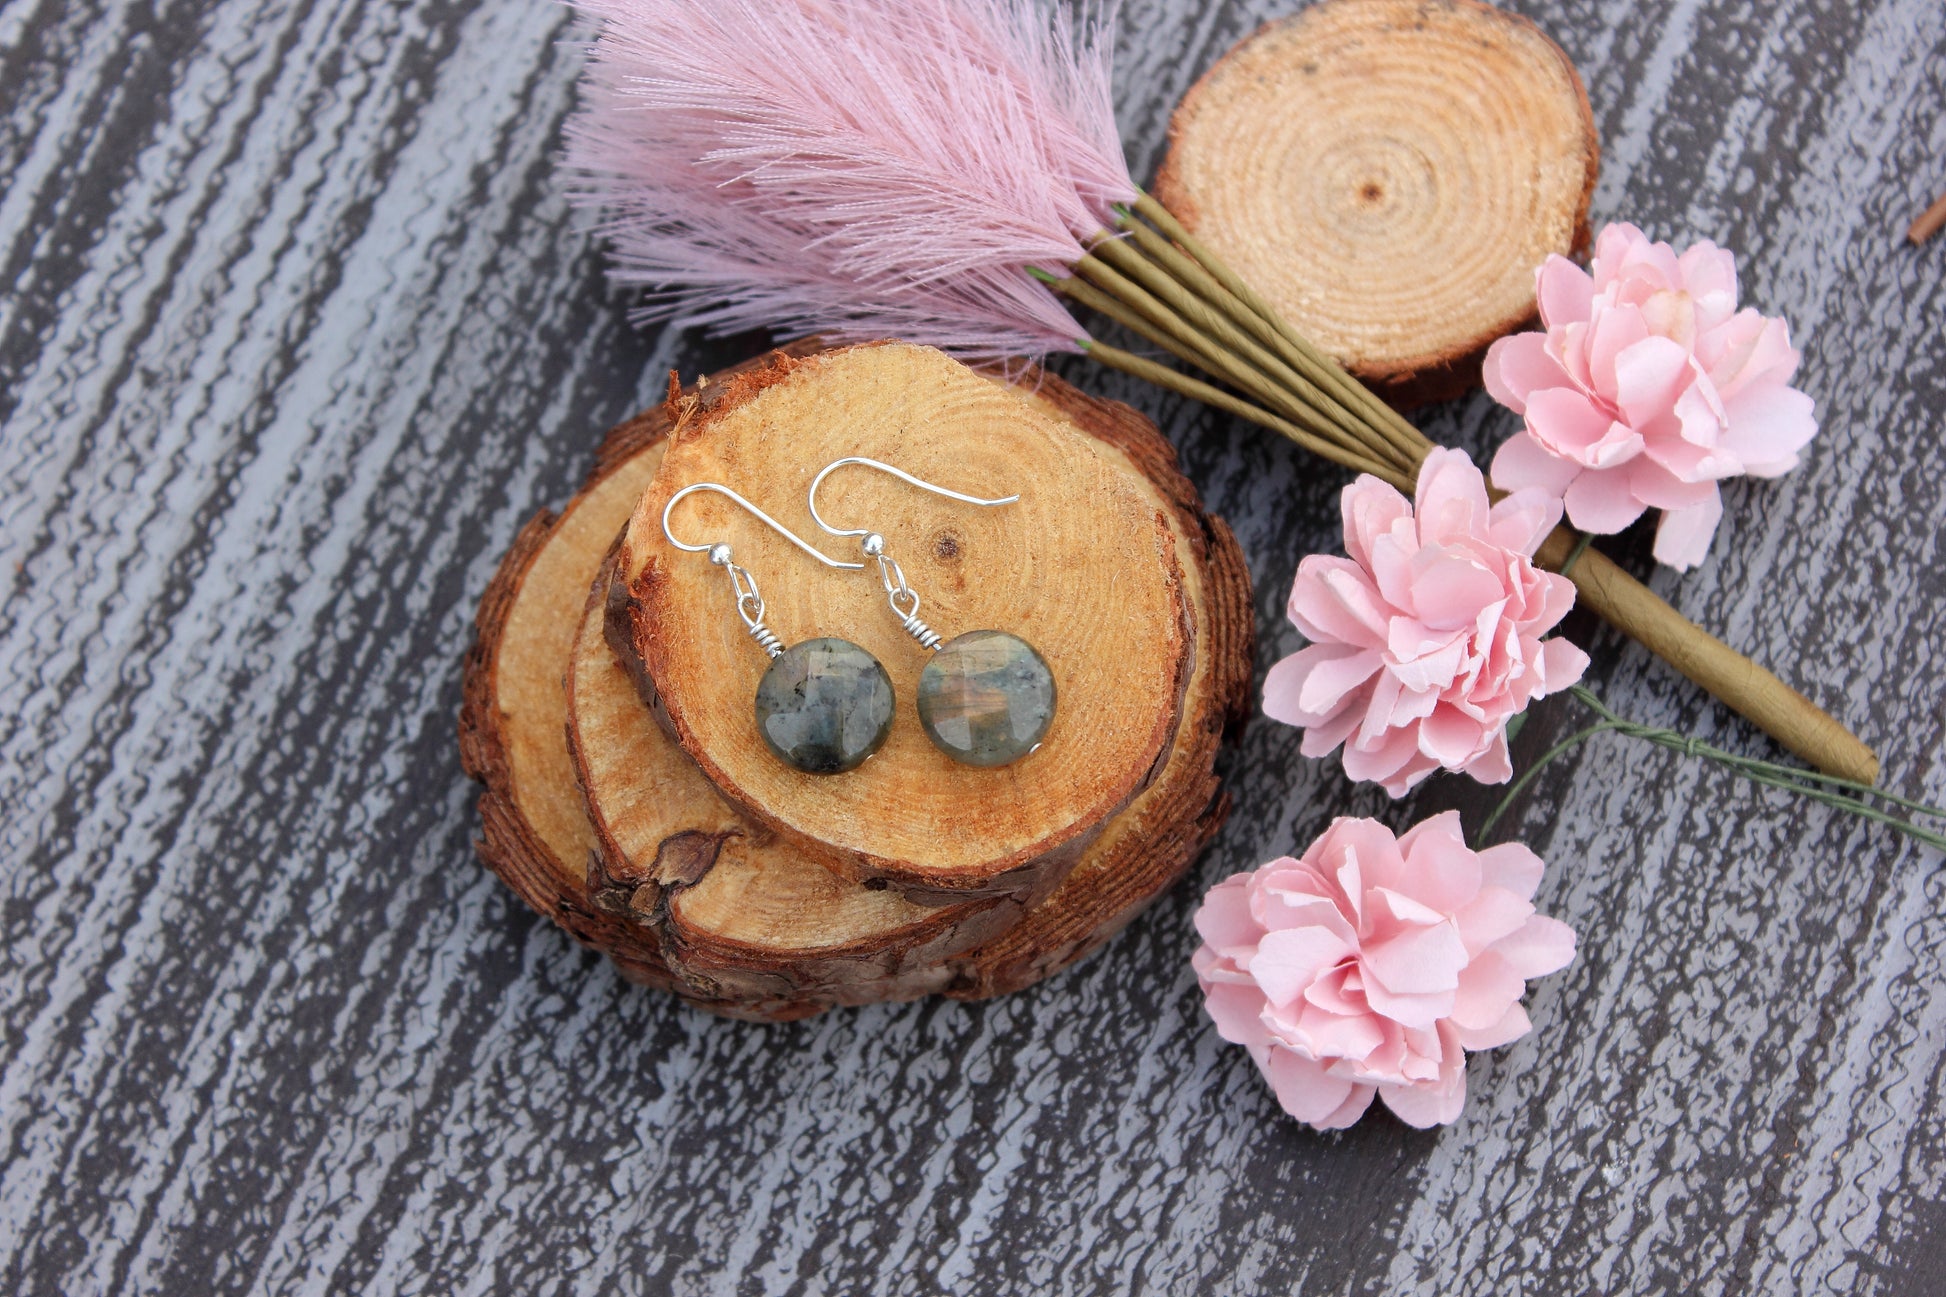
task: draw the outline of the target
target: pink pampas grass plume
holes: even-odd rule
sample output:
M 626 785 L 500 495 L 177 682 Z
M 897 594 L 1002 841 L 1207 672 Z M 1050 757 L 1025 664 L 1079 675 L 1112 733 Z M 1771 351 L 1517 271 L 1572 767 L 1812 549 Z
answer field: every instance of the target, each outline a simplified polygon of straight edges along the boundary
M 1113 222 L 1112 206 L 1136 198 L 1113 121 L 1106 14 L 1091 10 L 1078 21 L 1042 0 L 582 0 L 578 9 L 602 21 L 584 81 L 584 106 L 568 127 L 569 164 L 582 177 L 579 201 L 600 211 L 618 283 L 650 289 L 642 321 L 673 320 L 723 333 L 764 326 L 785 334 L 826 333 L 841 341 L 896 336 L 980 358 L 1074 350 L 1085 332 L 1030 267 L 1060 277 L 1086 253 L 1082 241 Z

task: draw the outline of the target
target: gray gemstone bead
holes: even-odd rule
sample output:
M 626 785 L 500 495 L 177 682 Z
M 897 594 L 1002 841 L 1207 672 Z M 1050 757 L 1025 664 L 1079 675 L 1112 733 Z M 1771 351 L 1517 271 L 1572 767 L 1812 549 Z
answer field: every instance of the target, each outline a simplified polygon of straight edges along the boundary
M 789 765 L 811 774 L 835 774 L 853 770 L 875 753 L 887 739 L 895 712 L 894 686 L 881 664 L 864 649 L 844 639 L 823 637 L 793 645 L 773 660 L 759 684 L 755 700 L 757 729 L 772 752 Z
M 1027 642 L 1005 632 L 987 630 L 964 633 L 943 645 L 921 673 L 917 702 L 922 727 L 936 747 L 964 764 L 987 767 L 1005 765 L 1035 751 L 1051 722 L 1056 708 L 1056 685 L 1047 664 Z

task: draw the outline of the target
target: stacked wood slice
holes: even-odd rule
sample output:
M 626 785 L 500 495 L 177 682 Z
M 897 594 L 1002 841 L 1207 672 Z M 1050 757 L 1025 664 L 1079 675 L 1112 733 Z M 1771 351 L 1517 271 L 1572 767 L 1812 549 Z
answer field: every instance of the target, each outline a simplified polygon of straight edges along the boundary
M 1454 396 L 1477 383 L 1486 347 L 1534 318 L 1534 271 L 1549 256 L 1582 250 L 1600 151 L 1584 86 L 1566 55 L 1529 20 L 1471 0 L 1327 0 L 1259 29 L 1205 73 L 1171 118 L 1170 150 L 1155 182 L 1156 197 L 1301 331 L 1393 403 L 1405 406 Z
M 1180 876 L 1228 812 L 1213 767 L 1224 734 L 1245 715 L 1253 654 L 1249 578 L 1229 528 L 1203 510 L 1168 445 L 1142 417 L 1036 372 L 1011 383 L 920 346 L 881 344 L 826 351 L 800 346 L 702 384 L 610 432 L 586 488 L 559 514 L 542 513 L 523 530 L 487 590 L 466 672 L 460 743 L 467 770 L 483 783 L 481 856 L 526 902 L 641 981 L 725 1015 L 782 1021 L 845 1005 L 939 994 L 978 999 L 1027 986 L 1093 951 Z M 1003 508 L 972 508 L 869 471 L 834 475 L 818 500 L 828 520 L 881 532 L 939 632 L 1003 629 L 1034 645 L 1055 675 L 1059 707 L 1039 749 L 1011 765 L 985 769 L 954 763 L 926 740 L 913 709 L 917 679 L 928 655 L 888 607 L 877 569 L 838 571 L 818 565 L 720 495 L 693 495 L 678 506 L 677 533 L 693 543 L 725 542 L 762 585 L 766 623 L 785 643 L 837 635 L 869 650 L 894 680 L 898 712 L 882 750 L 850 773 L 813 776 L 782 763 L 759 738 L 752 700 L 769 658 L 747 633 L 724 570 L 664 539 L 662 510 L 675 491 L 704 480 L 731 486 L 835 559 L 860 555 L 812 525 L 804 492 L 821 465 L 864 455 L 970 495 L 1021 497 Z

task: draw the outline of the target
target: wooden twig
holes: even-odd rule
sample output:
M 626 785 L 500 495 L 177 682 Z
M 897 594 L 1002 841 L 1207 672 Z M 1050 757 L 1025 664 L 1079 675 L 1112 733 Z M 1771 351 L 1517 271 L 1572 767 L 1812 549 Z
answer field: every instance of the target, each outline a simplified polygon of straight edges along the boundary
M 1915 220 L 1908 230 L 1908 238 L 1913 245 L 1923 244 L 1946 226 L 1946 195 L 1943 195 Z

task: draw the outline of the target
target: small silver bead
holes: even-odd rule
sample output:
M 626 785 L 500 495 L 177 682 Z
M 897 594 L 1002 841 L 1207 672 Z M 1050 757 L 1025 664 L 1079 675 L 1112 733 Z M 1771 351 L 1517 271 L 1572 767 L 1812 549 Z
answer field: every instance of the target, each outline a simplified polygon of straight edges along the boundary
M 719 566 L 726 566 L 731 562 L 732 554 L 731 547 L 726 543 L 718 543 L 709 547 L 708 556 L 710 563 Z
M 862 540 L 862 547 L 864 554 L 868 557 L 878 557 L 883 553 L 885 546 L 885 541 L 882 535 L 875 533 L 871 533 Z

